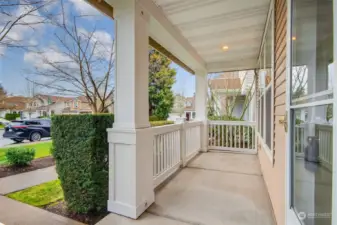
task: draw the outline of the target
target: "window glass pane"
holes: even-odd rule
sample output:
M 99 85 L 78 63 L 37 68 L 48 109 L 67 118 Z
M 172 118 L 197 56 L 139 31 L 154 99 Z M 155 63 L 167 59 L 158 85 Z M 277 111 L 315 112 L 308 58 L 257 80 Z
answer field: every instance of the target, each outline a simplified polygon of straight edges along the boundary
M 260 103 L 261 111 L 261 131 L 260 133 L 263 138 L 264 136 L 264 119 L 265 121 L 264 114 L 264 96 L 262 96 L 261 99 L 261 105 Z
M 331 0 L 294 0 L 293 5 L 292 38 L 292 104 L 300 104 L 332 98 L 332 82 L 334 70 L 332 63 L 333 59 L 333 6 Z M 331 93 L 326 91 L 331 89 Z
M 266 33 L 265 46 L 266 46 L 265 53 L 265 59 L 266 64 L 265 66 L 266 72 L 266 76 L 265 83 L 267 87 L 270 82 L 271 82 L 272 78 L 272 45 L 273 47 L 272 38 L 272 19 L 273 18 L 271 15 Z
M 272 101 L 271 103 L 272 97 L 271 98 L 272 90 L 271 86 L 267 91 L 266 89 L 266 96 L 265 94 L 266 100 L 266 114 L 265 118 L 266 126 L 266 137 L 265 141 L 270 150 L 271 148 L 271 134 L 272 136 L 271 124 L 273 123 L 273 119 L 271 113 Z
M 304 225 L 331 225 L 332 201 L 332 190 L 333 144 L 332 105 L 319 106 L 306 108 L 296 109 L 293 124 L 295 124 L 293 131 L 293 145 L 292 149 L 294 158 L 293 169 L 293 205 L 296 212 L 302 220 Z M 313 121 L 312 118 L 321 117 L 320 121 Z M 305 115 L 308 114 L 308 120 L 306 123 Z
M 258 117 L 257 115 L 258 121 L 258 131 L 260 134 L 261 130 L 261 124 L 260 126 L 261 122 L 261 112 L 260 114 L 261 108 L 261 103 L 259 100 L 258 105 L 258 111 L 257 109 Z

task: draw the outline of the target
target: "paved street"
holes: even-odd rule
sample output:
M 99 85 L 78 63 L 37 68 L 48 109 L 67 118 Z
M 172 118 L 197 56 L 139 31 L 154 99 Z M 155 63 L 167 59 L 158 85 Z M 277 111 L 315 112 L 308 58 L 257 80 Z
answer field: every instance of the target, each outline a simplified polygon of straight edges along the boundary
M 3 147 L 10 145 L 15 145 L 17 144 L 13 141 L 9 139 L 5 138 L 3 138 L 3 136 L 4 130 L 0 130 L 0 148 Z M 42 138 L 42 141 L 46 141 L 51 139 L 50 138 Z M 30 143 L 30 141 L 26 140 L 22 143 Z M 20 144 L 22 144 L 21 142 Z
M 1 147 L 15 143 L 12 141 L 13 140 L 3 138 L 3 136 L 4 130 L 0 130 L 0 147 Z

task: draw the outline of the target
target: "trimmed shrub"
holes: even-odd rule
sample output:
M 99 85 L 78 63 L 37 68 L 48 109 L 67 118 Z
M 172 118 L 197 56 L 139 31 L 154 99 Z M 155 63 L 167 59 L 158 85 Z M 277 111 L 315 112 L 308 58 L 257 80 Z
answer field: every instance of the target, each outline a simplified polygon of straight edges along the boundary
M 31 148 L 18 147 L 14 148 L 11 148 L 7 150 L 6 155 L 7 161 L 8 161 L 10 165 L 19 166 L 25 166 L 27 165 L 34 159 L 35 155 L 35 149 Z
M 69 209 L 75 212 L 81 213 L 85 213 L 106 210 L 108 197 L 108 152 L 109 150 L 106 129 L 112 127 L 114 119 L 112 114 L 86 114 L 82 115 L 56 115 L 52 117 L 52 132 L 53 146 L 51 151 L 56 161 L 56 168 L 64 194 L 65 200 Z
M 173 124 L 175 123 L 172 121 L 150 121 L 150 123 L 152 127 L 161 126 Z
M 159 117 L 158 117 L 154 115 L 150 116 L 149 117 L 149 121 L 159 121 L 160 120 Z
M 5 114 L 5 119 L 10 121 L 15 120 L 19 117 L 20 117 L 20 113 L 9 113 Z

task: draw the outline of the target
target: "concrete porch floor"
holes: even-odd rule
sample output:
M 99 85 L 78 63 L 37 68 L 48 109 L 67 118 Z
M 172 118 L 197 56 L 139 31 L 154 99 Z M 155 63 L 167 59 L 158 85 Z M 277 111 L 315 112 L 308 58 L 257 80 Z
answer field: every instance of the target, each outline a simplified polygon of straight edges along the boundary
M 260 169 L 259 161 L 256 155 L 252 155 L 216 152 L 210 152 L 201 154 L 188 164 L 188 166 L 180 171 L 168 182 L 156 191 L 156 202 L 137 220 L 132 220 L 114 214 L 110 214 L 97 224 L 101 225 L 108 225 L 113 224 L 126 225 L 130 224 L 135 225 L 200 225 L 275 225 L 272 208 Z

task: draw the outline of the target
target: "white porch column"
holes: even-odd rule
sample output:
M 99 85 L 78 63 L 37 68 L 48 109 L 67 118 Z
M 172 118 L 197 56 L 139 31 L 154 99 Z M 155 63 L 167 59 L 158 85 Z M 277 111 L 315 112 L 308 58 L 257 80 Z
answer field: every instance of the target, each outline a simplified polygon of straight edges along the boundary
M 207 126 L 207 98 L 208 86 L 207 81 L 208 83 L 207 76 L 207 72 L 205 71 L 196 71 L 195 79 L 196 83 L 196 95 L 195 100 L 196 120 L 198 120 L 203 121 L 203 125 L 201 131 L 201 148 L 203 152 L 207 152 L 208 145 L 207 141 L 208 137 Z
M 108 211 L 119 214 L 135 219 L 139 217 L 154 201 L 153 178 L 153 138 L 149 122 L 148 91 L 148 23 L 149 17 L 136 0 L 109 0 L 114 7 L 116 24 L 116 72 L 115 85 L 116 89 L 115 100 L 115 122 L 112 129 L 108 129 L 109 147 L 109 190 Z

